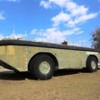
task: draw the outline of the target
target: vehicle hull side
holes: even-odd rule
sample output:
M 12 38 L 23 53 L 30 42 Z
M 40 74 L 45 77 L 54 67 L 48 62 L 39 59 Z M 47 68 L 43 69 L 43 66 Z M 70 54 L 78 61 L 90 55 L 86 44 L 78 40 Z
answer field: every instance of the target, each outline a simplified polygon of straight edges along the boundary
M 86 67 L 86 61 L 88 56 L 90 55 L 94 55 L 100 59 L 100 54 L 97 52 L 90 51 L 74 50 L 65 49 L 49 48 L 43 47 L 27 46 L 17 46 L 9 45 L 7 46 L 0 46 L 0 61 L 2 61 L 12 66 L 16 69 L 20 71 L 26 71 L 28 70 L 28 66 L 30 61 L 36 54 L 41 53 L 49 53 L 55 56 L 58 62 L 58 69 L 71 69 L 69 68 L 80 69 Z

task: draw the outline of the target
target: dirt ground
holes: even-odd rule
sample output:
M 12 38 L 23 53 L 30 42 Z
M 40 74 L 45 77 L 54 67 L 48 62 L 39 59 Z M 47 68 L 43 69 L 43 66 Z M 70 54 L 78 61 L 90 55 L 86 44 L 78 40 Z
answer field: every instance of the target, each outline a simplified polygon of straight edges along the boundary
M 0 73 L 0 100 L 100 100 L 100 70 L 94 73 L 88 73 L 81 70 L 63 70 L 57 71 L 51 80 L 43 81 L 37 80 L 33 80 L 30 75 L 31 74 L 24 72 L 26 73 L 17 73 L 17 74 L 11 71 L 3 70 L 1 70 Z

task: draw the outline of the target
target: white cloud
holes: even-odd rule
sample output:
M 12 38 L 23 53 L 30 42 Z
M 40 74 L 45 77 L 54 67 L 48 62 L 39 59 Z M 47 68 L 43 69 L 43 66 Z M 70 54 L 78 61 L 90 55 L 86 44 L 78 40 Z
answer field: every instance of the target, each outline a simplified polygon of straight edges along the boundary
M 46 39 L 46 40 L 50 42 L 50 41 L 55 42 L 60 42 L 65 40 L 64 34 L 61 34 L 63 33 L 59 30 L 55 28 L 50 28 L 46 30 L 44 34 L 46 35 L 44 35 Z
M 42 6 L 44 6 L 44 8 L 51 8 L 52 6 L 52 4 L 56 4 L 56 5 L 61 7 L 65 6 L 66 2 L 70 0 L 47 0 L 49 1 L 45 0 L 42 0 L 40 4 Z
M 82 5 L 83 6 L 78 6 L 74 9 L 71 10 L 70 8 L 70 11 L 72 16 L 81 15 L 83 15 L 87 13 L 88 12 L 88 8 L 87 8 Z
M 80 39 L 82 40 L 78 40 L 75 44 L 77 46 L 90 47 L 91 47 L 91 43 L 85 39 Z
M 93 14 L 91 14 L 80 16 L 80 17 L 75 19 L 75 24 L 83 22 L 96 17 L 97 15 L 97 13 Z
M 42 6 L 44 6 L 44 8 L 49 8 L 50 7 L 50 3 L 43 0 L 42 0 L 40 4 Z
M 21 38 L 25 39 L 27 35 L 28 34 L 24 34 L 18 33 L 20 34 L 13 33 L 10 35 L 5 37 L 7 38 L 16 39 Z
M 87 14 L 88 10 L 88 8 L 87 8 L 83 5 L 79 5 L 74 2 L 70 0 L 65 4 L 67 5 L 63 8 L 66 8 L 67 12 L 68 10 L 69 12 L 72 16 L 75 16 Z
M 0 32 L 0 40 L 4 38 L 4 37 Z
M 0 20 L 5 20 L 5 18 L 2 12 L 0 12 Z
M 15 30 L 8 36 L 5 37 L 8 38 L 15 39 L 22 38 L 26 38 L 27 36 L 26 32 L 25 34 L 17 33 L 16 34 Z
M 51 19 L 54 23 L 54 26 L 57 26 L 61 24 L 61 23 L 68 22 L 70 20 L 71 16 L 70 15 L 63 12 L 60 12 L 60 13 Z
M 98 12 L 94 13 L 89 11 L 89 8 L 84 6 L 85 5 L 81 5 L 77 4 L 74 0 L 41 0 L 40 5 L 47 9 L 52 9 L 50 8 L 54 9 L 58 7 L 59 9 L 60 7 L 59 11 L 60 10 L 58 14 L 52 17 L 51 20 L 53 22 L 52 24 L 52 28 L 49 28 L 43 31 L 42 32 L 42 33 L 38 31 L 35 30 L 36 34 L 40 34 L 41 33 L 42 35 L 42 37 L 38 35 L 39 37 L 40 38 L 35 38 L 35 40 L 39 40 L 51 42 L 55 42 L 60 43 L 65 40 L 66 40 L 66 37 L 70 35 L 81 34 L 84 32 L 78 27 L 85 22 L 91 19 L 96 18 L 99 14 Z M 78 42 L 75 44 L 80 45 L 82 43 L 83 43 L 83 41 L 81 42 Z M 34 31 L 33 32 L 34 34 Z M 84 42 L 85 43 L 85 40 Z
M 80 34 L 84 32 L 79 28 L 77 27 L 73 27 L 75 28 L 71 28 L 69 29 L 64 31 L 63 34 L 68 35 L 76 34 Z
M 89 20 L 90 19 L 95 18 L 98 14 L 99 13 L 94 13 L 93 15 L 92 13 L 90 14 L 82 15 L 82 16 L 74 18 L 74 19 L 69 20 L 67 24 L 69 27 L 73 27 L 77 25 L 81 24 Z
M 65 6 L 68 1 L 69 3 L 69 0 L 49 0 L 49 3 L 52 4 L 53 3 L 61 7 L 64 7 Z
M 68 37 L 73 34 L 76 34 L 76 38 L 77 38 L 77 34 L 80 34 L 84 31 L 79 30 L 81 29 L 77 27 L 75 28 L 62 31 L 56 28 L 50 28 L 43 31 L 42 32 L 37 30 L 37 33 L 33 35 L 37 36 L 36 35 L 38 34 L 41 35 L 35 38 L 34 37 L 34 41 L 41 42 L 45 42 L 56 43 L 60 44 L 65 41 L 69 41 L 68 42 L 69 45 L 80 46 L 86 46 L 88 45 L 83 45 L 86 43 L 82 41 L 81 43 L 80 40 L 82 39 L 79 39 L 76 41 L 77 40 L 73 41 L 72 39 L 70 42 Z
M 53 28 L 49 28 L 45 30 L 40 31 L 42 30 L 36 30 L 37 29 L 33 29 L 31 33 L 33 32 L 32 36 L 33 34 L 34 36 L 38 35 L 38 39 L 37 37 L 33 39 L 36 41 L 50 42 L 55 43 L 60 43 L 64 41 L 65 39 L 66 41 L 66 38 L 68 35 L 77 34 L 75 35 L 80 34 L 83 32 L 80 30 L 81 29 L 77 27 L 66 30 L 61 30 L 55 27 L 51 27 Z M 34 34 L 34 30 L 35 30 L 35 32 Z
M 84 22 L 89 21 L 87 20 L 95 18 L 98 14 L 99 13 L 89 13 L 89 9 L 83 5 L 79 5 L 71 0 L 47 0 L 49 1 L 42 0 L 41 3 L 42 6 L 46 8 L 52 8 L 54 5 L 64 9 L 66 10 L 62 11 L 58 14 L 52 18 L 50 19 L 53 21 L 53 25 L 56 26 L 58 26 L 63 23 L 64 25 L 65 23 L 67 27 L 76 27 L 79 23 L 79 25 Z M 44 6 L 47 5 L 46 7 Z
M 4 36 L 6 35 L 3 35 L 3 33 L 0 33 L 0 40 L 5 38 L 16 39 L 21 38 L 25 39 L 27 36 L 27 34 L 16 33 L 14 30 L 12 33 L 7 36 L 8 35 Z
M 31 31 L 31 35 L 32 33 L 33 35 L 37 33 L 37 31 L 38 30 L 34 29 Z
M 35 41 L 39 41 L 48 42 L 53 42 L 51 43 L 58 42 L 56 43 L 63 41 L 64 40 L 64 36 L 63 35 L 58 29 L 54 28 L 49 28 L 45 30 L 40 31 L 42 30 L 40 30 L 32 29 L 35 30 L 35 34 L 34 33 L 34 31 L 32 31 L 34 36 L 35 35 L 38 35 L 38 37 L 34 38 Z
M 80 16 L 78 15 L 74 17 L 70 14 L 68 14 L 64 12 L 60 12 L 59 14 L 55 16 L 51 19 L 53 22 L 53 26 L 60 26 L 62 24 L 66 26 L 67 28 L 70 27 L 76 27 L 76 26 L 81 24 L 91 19 L 95 18 L 98 14 L 98 13 L 84 14 Z
M 51 29 L 43 30 L 45 31 L 41 33 L 39 37 L 34 39 L 34 40 L 38 41 L 49 42 L 56 43 L 54 42 L 59 43 L 60 43 L 65 40 L 64 34 L 61 34 L 63 33 L 55 28 L 49 28 Z M 40 33 L 39 31 L 38 33 Z M 42 34 L 44 35 L 41 35 Z

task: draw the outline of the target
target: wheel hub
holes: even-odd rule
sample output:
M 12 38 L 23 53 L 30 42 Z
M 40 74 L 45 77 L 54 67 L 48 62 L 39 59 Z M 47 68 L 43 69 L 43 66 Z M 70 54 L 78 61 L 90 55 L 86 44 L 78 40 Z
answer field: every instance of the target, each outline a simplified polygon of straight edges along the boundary
M 96 69 L 96 65 L 95 61 L 92 61 L 91 65 L 93 69 Z
M 45 61 L 41 63 L 39 67 L 41 73 L 46 74 L 48 74 L 50 71 L 50 64 L 47 62 Z

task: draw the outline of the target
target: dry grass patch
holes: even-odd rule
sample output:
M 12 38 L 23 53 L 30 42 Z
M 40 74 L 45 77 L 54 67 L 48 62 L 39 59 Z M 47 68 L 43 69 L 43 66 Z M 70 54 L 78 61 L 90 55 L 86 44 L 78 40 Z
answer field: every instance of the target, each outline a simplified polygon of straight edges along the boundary
M 13 72 L 5 71 L 1 71 L 0 74 L 0 100 L 100 100 L 100 71 L 98 71 L 94 73 L 86 73 L 79 71 L 68 71 L 64 70 L 62 71 L 60 73 L 60 71 L 56 73 L 54 77 L 50 80 L 44 81 L 36 80 L 32 80 L 29 74 L 27 73 L 22 73 L 16 74 Z

